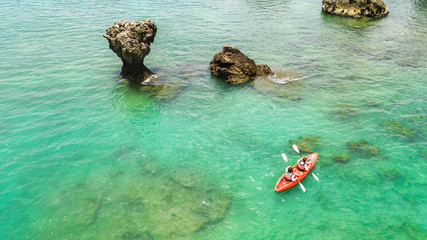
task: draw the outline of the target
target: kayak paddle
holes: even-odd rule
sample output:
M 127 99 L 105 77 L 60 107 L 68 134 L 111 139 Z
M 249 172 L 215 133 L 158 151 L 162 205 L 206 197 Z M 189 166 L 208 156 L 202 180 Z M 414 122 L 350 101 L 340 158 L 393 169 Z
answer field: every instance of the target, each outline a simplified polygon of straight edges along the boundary
M 300 186 L 304 193 L 306 191 L 304 186 L 299 182 L 298 182 Z
M 319 181 L 319 178 L 312 172 L 311 172 L 314 178 L 318 181 Z
M 289 167 L 289 165 L 286 154 L 282 153 L 282 158 L 285 160 L 288 165 Z M 304 186 L 299 182 L 298 182 L 300 186 L 304 193 L 306 191 Z
M 292 145 L 294 146 L 292 146 L 295 151 L 302 157 L 302 155 L 301 155 L 299 150 L 297 146 L 294 144 Z M 318 181 L 319 181 L 319 178 L 311 171 L 312 174 L 314 178 Z
M 286 162 L 289 167 L 288 159 L 287 161 L 287 157 L 284 152 L 283 154 L 282 152 L 282 157 Z
M 299 150 L 297 146 L 294 144 L 292 145 L 294 146 L 292 146 L 295 151 L 302 157 L 302 155 L 301 155 Z

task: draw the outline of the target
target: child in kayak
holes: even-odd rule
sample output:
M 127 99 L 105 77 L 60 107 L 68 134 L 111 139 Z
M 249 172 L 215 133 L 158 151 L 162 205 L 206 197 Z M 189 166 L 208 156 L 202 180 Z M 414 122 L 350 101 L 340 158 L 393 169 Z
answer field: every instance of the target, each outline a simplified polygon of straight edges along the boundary
M 307 157 L 305 157 L 299 160 L 298 161 L 297 167 L 299 171 L 300 170 L 302 172 L 306 170 L 309 170 L 308 164 L 306 163 L 307 159 Z
M 292 182 L 296 180 L 296 177 L 294 173 L 293 174 L 294 169 L 290 166 L 288 166 L 286 170 L 286 174 L 284 176 L 284 180 L 289 182 L 293 181 Z

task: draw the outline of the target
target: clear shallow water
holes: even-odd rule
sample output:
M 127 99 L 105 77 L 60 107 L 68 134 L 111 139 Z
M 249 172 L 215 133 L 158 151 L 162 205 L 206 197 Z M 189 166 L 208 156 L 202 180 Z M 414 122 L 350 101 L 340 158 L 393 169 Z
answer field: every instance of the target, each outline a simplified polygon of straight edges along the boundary
M 367 21 L 336 17 L 321 13 L 319 1 L 310 0 L 302 3 L 298 1 L 134 1 L 90 2 L 2 1 L 0 87 L 0 238 L 5 239 L 178 239 L 280 239 L 286 236 L 313 239 L 377 239 L 420 239 L 426 235 L 427 219 L 425 196 L 426 123 L 426 6 L 424 1 L 386 1 L 391 14 L 383 19 Z M 145 64 L 165 81 L 186 83 L 167 101 L 129 88 L 119 77 L 121 61 L 110 49 L 102 34 L 117 19 L 139 20 L 153 18 L 159 30 Z M 236 46 L 258 63 L 266 63 L 287 77 L 301 79 L 284 85 L 270 85 L 259 82 L 242 86 L 229 86 L 210 76 L 208 63 L 224 44 Z M 319 160 L 314 171 L 320 178 L 319 183 L 312 178 L 303 179 L 306 194 L 296 187 L 280 194 L 273 192 L 274 185 L 286 166 L 279 154 L 285 152 L 293 163 L 297 158 L 287 141 L 314 134 L 320 136 Z M 349 152 L 348 164 L 340 164 L 331 159 L 334 154 L 347 151 L 347 142 L 363 139 L 378 146 L 382 152 L 375 157 Z M 414 138 L 408 138 L 389 131 L 386 120 L 395 120 L 414 130 Z

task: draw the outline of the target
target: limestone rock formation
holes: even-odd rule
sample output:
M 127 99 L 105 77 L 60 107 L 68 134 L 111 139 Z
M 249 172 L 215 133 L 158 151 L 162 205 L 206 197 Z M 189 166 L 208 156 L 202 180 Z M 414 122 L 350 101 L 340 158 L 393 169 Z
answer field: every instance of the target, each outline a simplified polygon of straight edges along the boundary
M 389 11 L 388 7 L 384 3 L 382 0 L 322 0 L 322 7 L 323 11 L 333 14 L 338 15 L 358 18 L 363 17 L 383 17 L 387 15 Z
M 105 34 L 103 36 L 108 39 L 110 48 L 121 58 L 123 63 L 122 70 L 122 76 L 131 80 L 136 83 L 140 83 L 149 78 L 153 74 L 144 64 L 144 57 L 150 53 L 150 45 L 154 40 L 157 30 L 157 28 L 153 21 L 149 19 L 145 19 L 139 22 L 126 20 L 120 21 L 116 21 L 113 26 L 107 29 Z
M 211 73 L 216 76 L 224 80 L 229 83 L 233 84 L 237 84 L 246 82 L 251 79 L 253 79 L 257 76 L 261 76 L 268 75 L 272 74 L 272 70 L 266 65 L 256 65 L 254 60 L 250 59 L 245 55 L 238 49 L 234 47 L 225 45 L 220 53 L 216 54 L 210 64 Z

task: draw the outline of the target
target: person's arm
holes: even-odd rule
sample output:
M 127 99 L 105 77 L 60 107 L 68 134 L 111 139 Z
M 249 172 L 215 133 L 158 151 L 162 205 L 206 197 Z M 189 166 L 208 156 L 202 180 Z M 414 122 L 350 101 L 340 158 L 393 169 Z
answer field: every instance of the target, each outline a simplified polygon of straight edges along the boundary
M 293 174 L 292 177 L 292 178 L 293 183 L 296 179 L 295 174 Z
M 305 164 L 305 166 L 304 164 L 305 170 L 309 170 L 308 165 L 309 164 Z

